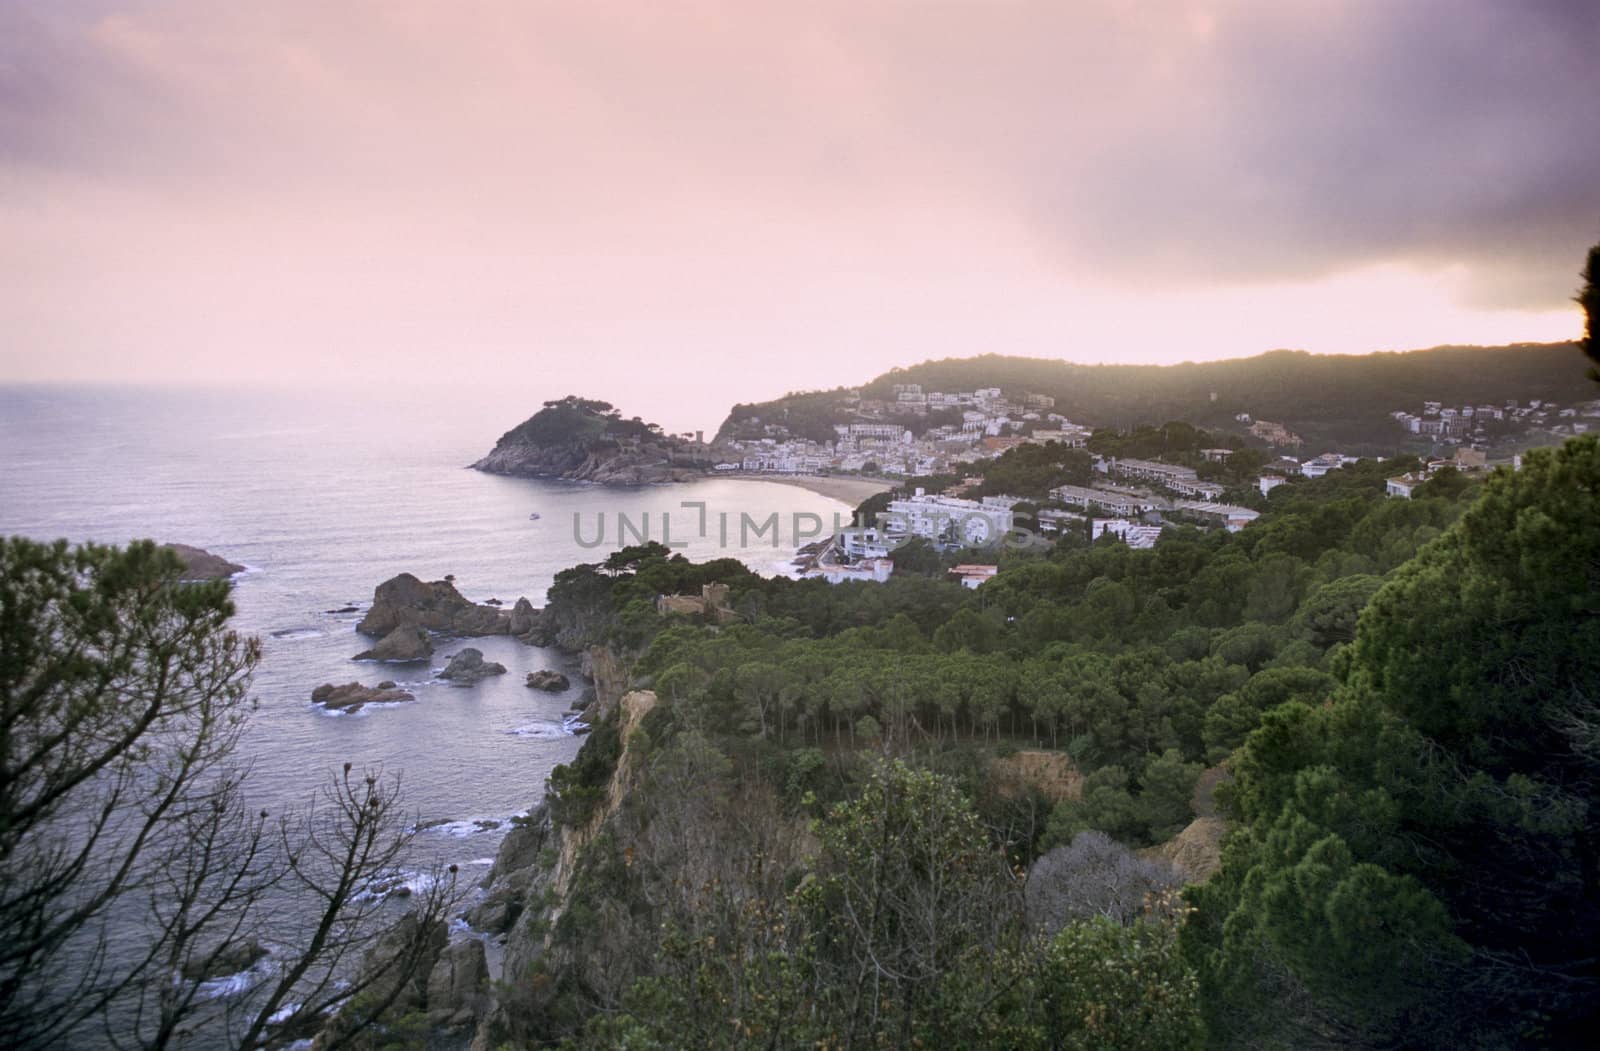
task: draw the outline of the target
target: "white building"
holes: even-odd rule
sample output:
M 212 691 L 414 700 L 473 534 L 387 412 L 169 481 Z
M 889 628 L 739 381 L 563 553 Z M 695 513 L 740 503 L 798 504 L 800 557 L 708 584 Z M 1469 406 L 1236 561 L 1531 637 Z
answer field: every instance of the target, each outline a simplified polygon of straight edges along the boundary
M 801 575 L 806 579 L 821 578 L 833 584 L 849 581 L 883 582 L 889 579 L 893 571 L 893 562 L 887 558 L 877 558 L 862 561 L 852 565 L 841 565 L 829 563 L 822 563 Z
M 846 528 L 836 536 L 836 543 L 846 556 L 855 561 L 887 558 L 897 542 L 889 538 L 883 531 L 875 526 Z
M 1041 532 L 1054 533 L 1077 525 L 1085 521 L 1085 516 L 1077 512 L 1047 508 L 1039 511 L 1037 515 L 1038 526 Z
M 1426 480 L 1426 476 L 1418 473 L 1410 473 L 1387 479 L 1386 486 L 1386 495 L 1392 498 L 1411 499 L 1414 490 Z
M 975 589 L 995 577 L 998 572 L 998 566 L 978 564 L 962 564 L 952 568 L 950 575 L 955 578 L 966 588 Z
M 1094 519 L 1091 523 L 1091 540 L 1097 540 L 1104 535 L 1109 534 L 1119 537 L 1132 549 L 1148 549 L 1153 547 L 1159 538 L 1163 527 L 1143 524 L 1131 520 L 1120 519 Z
M 919 489 L 913 497 L 892 501 L 880 521 L 886 534 L 891 537 L 918 536 L 944 546 L 982 546 L 995 543 L 1014 528 L 1014 517 L 1011 509 L 1015 501 L 1004 497 L 988 497 L 981 501 L 930 495 Z
M 1103 461 L 1103 468 L 1110 474 L 1153 482 L 1179 494 L 1206 499 L 1216 499 L 1225 489 L 1219 484 L 1200 480 L 1195 470 L 1184 466 L 1130 458 L 1108 458 Z
M 1236 532 L 1255 521 L 1259 516 L 1259 512 L 1245 507 L 1220 503 L 1201 501 L 1181 500 L 1174 503 L 1174 510 L 1194 515 L 1221 524 L 1230 532 Z
M 1340 469 L 1345 466 L 1357 462 L 1357 458 L 1335 453 L 1326 453 L 1300 464 L 1300 471 L 1306 478 L 1316 478 L 1321 477 L 1332 470 Z
M 1097 509 L 1122 517 L 1134 516 L 1155 509 L 1160 505 L 1153 498 L 1131 493 L 1067 485 L 1050 490 L 1049 495 L 1053 499 L 1070 506 L 1091 510 Z

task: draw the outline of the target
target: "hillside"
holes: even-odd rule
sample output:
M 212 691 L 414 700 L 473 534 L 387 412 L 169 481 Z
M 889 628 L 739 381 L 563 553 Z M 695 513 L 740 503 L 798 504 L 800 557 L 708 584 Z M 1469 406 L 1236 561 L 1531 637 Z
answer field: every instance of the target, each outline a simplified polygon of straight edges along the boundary
M 999 386 L 1013 400 L 1029 393 L 1054 398 L 1054 411 L 1090 427 L 1126 427 L 1142 422 L 1181 420 L 1201 426 L 1244 429 L 1234 418 L 1239 414 L 1282 423 L 1313 445 L 1343 445 L 1362 452 L 1398 445 L 1402 437 L 1387 416 L 1396 409 L 1418 410 L 1425 399 L 1451 404 L 1526 402 L 1535 398 L 1566 403 L 1585 393 L 1573 365 L 1580 355 L 1574 343 L 1447 348 L 1363 355 L 1322 355 L 1282 350 L 1242 359 L 1172 365 L 1085 365 L 1062 361 L 994 355 L 932 361 L 886 373 L 857 389 L 796 394 L 762 404 L 735 406 L 718 434 L 728 436 L 750 418 L 787 425 L 798 435 L 820 440 L 831 425 L 854 417 L 849 398 L 893 400 L 896 384 L 919 384 L 926 391 L 957 391 Z

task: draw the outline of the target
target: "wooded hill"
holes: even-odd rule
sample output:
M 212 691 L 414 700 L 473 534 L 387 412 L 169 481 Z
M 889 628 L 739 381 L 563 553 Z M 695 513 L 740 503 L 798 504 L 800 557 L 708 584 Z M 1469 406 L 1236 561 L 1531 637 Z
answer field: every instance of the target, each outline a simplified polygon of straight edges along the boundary
M 1078 423 L 1095 427 L 1125 427 L 1148 421 L 1182 420 L 1200 426 L 1244 429 L 1234 418 L 1240 413 L 1285 424 L 1312 444 L 1398 447 L 1402 436 L 1387 414 L 1396 409 L 1419 410 L 1424 399 L 1456 404 L 1527 402 L 1534 398 L 1566 403 L 1589 396 L 1574 365 L 1581 355 L 1575 343 L 1447 348 L 1363 355 L 1319 355 L 1284 349 L 1242 359 L 1169 365 L 1085 365 L 1064 361 L 994 355 L 932 361 L 885 373 L 859 388 L 862 397 L 892 399 L 894 384 L 917 383 L 927 391 L 951 392 L 998 386 L 1013 398 L 1029 392 L 1055 398 L 1055 410 Z M 791 394 L 771 402 L 735 406 L 721 430 L 725 435 L 750 416 L 789 425 L 797 434 L 829 438 L 829 425 L 850 419 L 844 387 L 832 391 Z

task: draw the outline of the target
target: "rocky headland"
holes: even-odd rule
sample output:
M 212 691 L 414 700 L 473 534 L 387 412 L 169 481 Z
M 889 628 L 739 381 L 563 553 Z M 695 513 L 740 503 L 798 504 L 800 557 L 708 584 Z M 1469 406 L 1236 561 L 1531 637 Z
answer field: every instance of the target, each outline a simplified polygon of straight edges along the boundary
M 640 485 L 693 480 L 704 475 L 711 462 L 698 444 L 667 434 L 658 426 L 635 418 L 625 419 L 609 403 L 570 397 L 546 403 L 538 413 L 502 436 L 490 453 L 470 466 L 474 469 L 494 474 L 555 479 L 611 485 Z
M 179 579 L 185 582 L 190 582 L 225 579 L 244 571 L 246 567 L 232 562 L 199 548 L 187 545 L 173 543 L 162 546 L 176 554 L 185 567 Z

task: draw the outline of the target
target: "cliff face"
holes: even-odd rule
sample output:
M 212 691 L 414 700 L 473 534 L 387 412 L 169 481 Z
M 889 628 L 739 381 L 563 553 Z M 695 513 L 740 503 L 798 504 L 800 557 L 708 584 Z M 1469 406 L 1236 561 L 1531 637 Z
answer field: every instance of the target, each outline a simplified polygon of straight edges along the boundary
M 488 455 L 471 465 L 473 469 L 496 474 L 526 477 L 550 478 L 613 485 L 639 485 L 693 480 L 704 475 L 704 464 L 691 455 L 658 443 L 641 443 L 637 445 L 597 444 L 581 440 L 544 444 L 507 434 Z
M 542 960 L 548 971 L 560 969 L 564 962 L 552 955 L 552 933 L 566 908 L 574 878 L 582 864 L 583 853 L 622 806 L 639 774 L 640 760 L 628 746 L 628 738 L 658 702 L 652 691 L 630 691 L 617 698 L 600 676 L 596 676 L 597 707 L 617 708 L 622 746 L 598 807 L 582 824 L 570 827 L 556 825 L 545 802 L 536 807 L 524 823 L 507 836 L 483 885 L 488 892 L 484 902 L 467 915 L 469 923 L 481 930 L 506 930 L 500 1001 L 479 1027 L 480 1041 L 490 1047 L 490 1033 L 507 1031 L 509 1011 L 526 1008 L 528 997 L 537 997 L 529 978 Z

